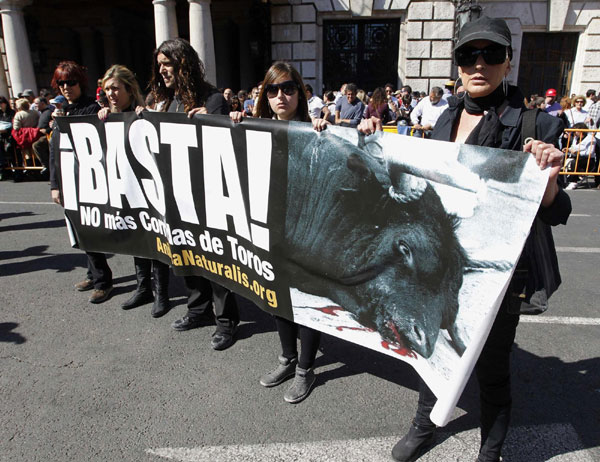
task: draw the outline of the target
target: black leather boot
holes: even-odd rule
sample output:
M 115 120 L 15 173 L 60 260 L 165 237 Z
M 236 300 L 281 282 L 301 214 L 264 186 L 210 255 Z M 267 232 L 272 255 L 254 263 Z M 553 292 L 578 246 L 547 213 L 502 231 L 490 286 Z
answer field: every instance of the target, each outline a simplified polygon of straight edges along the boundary
M 146 290 L 138 288 L 134 293 L 129 299 L 122 303 L 121 308 L 124 310 L 128 310 L 152 302 L 154 299 L 154 297 L 151 290 Z
M 155 293 L 155 300 L 151 312 L 152 317 L 158 318 L 166 314 L 170 309 L 170 302 L 168 293 L 169 277 L 169 267 L 161 262 L 154 260 L 153 263 L 153 270 Z
M 431 448 L 435 440 L 435 427 L 420 427 L 413 422 L 408 432 L 392 449 L 392 456 L 395 461 L 402 462 L 411 462 L 415 461 Z

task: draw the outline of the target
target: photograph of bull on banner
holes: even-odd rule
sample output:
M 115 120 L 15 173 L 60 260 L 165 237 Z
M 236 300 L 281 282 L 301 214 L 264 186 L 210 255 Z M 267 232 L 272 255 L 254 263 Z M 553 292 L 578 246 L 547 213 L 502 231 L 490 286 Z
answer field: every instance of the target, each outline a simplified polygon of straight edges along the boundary
M 439 399 L 431 417 L 438 426 L 447 423 L 482 348 L 528 234 L 547 183 L 547 171 L 541 171 L 530 154 L 381 133 L 365 137 L 353 129 L 331 126 L 319 134 L 307 123 L 249 119 L 235 125 L 226 117 L 149 113 L 140 118 L 130 113 L 111 115 L 105 124 L 96 117 L 60 118 L 60 161 L 63 201 L 73 243 L 86 250 L 128 254 L 168 262 L 176 274 L 198 274 L 217 281 L 271 313 L 402 360 L 412 365 Z

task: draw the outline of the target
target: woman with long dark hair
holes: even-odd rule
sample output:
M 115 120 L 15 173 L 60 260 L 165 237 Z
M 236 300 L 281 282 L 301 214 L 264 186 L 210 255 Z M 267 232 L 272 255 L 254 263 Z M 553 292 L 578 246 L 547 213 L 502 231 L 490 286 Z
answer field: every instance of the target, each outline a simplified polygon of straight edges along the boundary
M 134 257 L 137 285 L 136 290 L 130 298 L 121 304 L 121 308 L 127 310 L 154 301 L 151 312 L 152 317 L 159 318 L 170 310 L 168 293 L 169 277 L 169 266 L 159 261 L 138 257 Z M 108 107 L 103 107 L 98 113 L 99 120 L 106 120 L 110 113 L 135 111 L 137 107 L 143 106 L 144 102 L 139 85 L 133 72 L 123 65 L 113 65 L 105 73 L 101 81 L 100 87 L 104 92 L 108 101 Z
M 63 115 L 67 116 L 96 114 L 100 107 L 93 98 L 86 95 L 87 85 L 87 72 L 86 68 L 72 61 L 62 61 L 55 69 L 51 83 L 52 87 L 66 98 L 67 104 L 60 110 L 55 110 L 55 115 Z M 88 269 L 86 278 L 75 285 L 75 289 L 79 291 L 93 290 L 89 299 L 90 303 L 101 303 L 108 299 L 113 288 L 112 283 L 112 273 L 108 265 L 105 254 L 94 252 L 86 252 L 88 259 Z M 61 198 L 54 157 L 57 153 L 55 151 L 56 140 L 59 135 L 58 127 L 55 123 L 53 131 L 53 141 L 50 145 L 50 177 L 52 201 L 61 205 Z
M 475 368 L 480 390 L 480 404 L 481 444 L 477 462 L 497 462 L 508 430 L 512 402 L 510 382 L 510 354 L 519 320 L 520 300 L 516 295 L 526 287 L 540 288 L 534 283 L 542 281 L 547 297 L 551 295 L 561 282 L 550 226 L 565 224 L 571 210 L 569 197 L 558 185 L 557 181 L 564 154 L 557 148 L 557 141 L 563 130 L 563 123 L 558 119 L 540 111 L 535 120 L 535 140 L 523 140 L 524 98 L 519 89 L 506 83 L 506 78 L 510 71 L 512 54 L 511 33 L 505 21 L 501 19 L 482 17 L 464 25 L 460 32 L 454 52 L 454 56 L 465 91 L 461 96 L 448 98 L 449 107 L 440 115 L 432 134 L 433 139 L 504 149 L 524 151 L 534 155 L 540 168 L 550 170 L 547 185 L 536 220 L 527 241 L 510 286 L 503 300 Z M 404 462 L 416 460 L 433 445 L 436 427 L 429 417 L 437 399 L 429 388 L 422 382 L 416 415 L 407 434 L 393 447 L 392 456 L 397 461 Z M 358 128 L 365 133 L 372 133 L 381 124 L 376 120 L 368 120 Z M 534 246 L 536 251 L 526 251 Z
M 261 386 L 270 387 L 276 386 L 293 376 L 294 380 L 284 395 L 284 401 L 291 403 L 298 403 L 307 397 L 315 381 L 315 377 L 313 367 L 320 342 L 320 332 L 298 324 L 275 315 L 275 321 L 281 343 L 282 351 L 278 358 L 278 365 L 271 371 L 263 375 L 260 379 Z M 295 68 L 286 62 L 276 62 L 267 70 L 256 106 L 256 117 L 288 121 L 311 122 L 309 114 L 305 88 L 301 76 Z M 320 131 L 330 123 L 323 119 L 313 119 L 312 123 L 315 130 Z M 230 113 L 232 120 L 239 122 L 242 117 L 242 113 Z M 298 356 L 297 340 L 300 336 L 300 353 Z

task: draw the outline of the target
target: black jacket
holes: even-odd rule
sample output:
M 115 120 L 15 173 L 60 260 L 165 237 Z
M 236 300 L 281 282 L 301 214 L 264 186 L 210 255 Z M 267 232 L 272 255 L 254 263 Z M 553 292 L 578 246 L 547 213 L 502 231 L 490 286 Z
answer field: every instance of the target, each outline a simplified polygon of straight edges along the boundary
M 66 116 L 85 115 L 90 115 L 98 113 L 100 109 L 100 107 L 94 99 L 83 94 L 75 103 L 64 105 L 63 110 Z M 60 184 L 57 175 L 57 169 L 55 163 L 58 158 L 55 152 L 58 148 L 58 142 L 59 134 L 58 125 L 54 124 L 50 146 L 49 164 L 50 168 L 50 181 L 51 189 L 60 189 Z
M 525 268 L 527 275 L 522 281 L 527 287 L 527 302 L 533 293 L 545 288 L 545 293 L 548 298 L 557 289 L 561 282 L 556 253 L 550 226 L 566 223 L 571 211 L 571 202 L 569 197 L 563 189 L 559 187 L 559 191 L 553 203 L 547 207 L 540 207 L 517 268 Z M 523 104 L 523 96 L 516 87 L 510 87 L 507 100 L 508 104 L 502 111 L 499 117 L 502 128 L 502 140 L 498 148 L 512 150 L 522 151 L 523 142 L 522 137 L 522 129 L 523 113 L 527 110 Z M 432 139 L 450 141 L 454 127 L 460 118 L 464 105 L 463 99 L 451 96 L 448 100 L 449 105 L 448 109 L 442 113 L 435 126 L 432 135 Z M 536 138 L 547 143 L 551 143 L 557 146 L 558 140 L 564 129 L 564 125 L 560 119 L 543 112 L 538 112 L 536 119 Z M 516 271 L 513 283 L 518 275 L 521 271 Z

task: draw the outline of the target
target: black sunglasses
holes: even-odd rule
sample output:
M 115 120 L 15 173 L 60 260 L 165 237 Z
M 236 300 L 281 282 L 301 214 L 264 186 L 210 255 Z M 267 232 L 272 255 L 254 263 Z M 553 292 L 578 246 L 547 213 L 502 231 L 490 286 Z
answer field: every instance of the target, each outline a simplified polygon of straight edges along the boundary
M 265 88 L 268 97 L 272 98 L 277 96 L 280 88 L 285 95 L 290 96 L 294 95 L 298 90 L 299 87 L 297 83 L 292 80 L 288 80 L 277 84 L 267 84 Z
M 481 49 L 465 46 L 455 50 L 455 63 L 459 66 L 463 67 L 472 66 L 476 63 L 479 55 L 481 55 L 486 64 L 491 65 L 497 65 L 503 63 L 507 57 L 507 48 L 501 45 L 495 44 Z
M 78 84 L 78 81 L 76 80 L 58 80 L 57 83 L 59 87 L 64 87 L 62 86 L 66 85 L 70 87 L 74 86 Z

